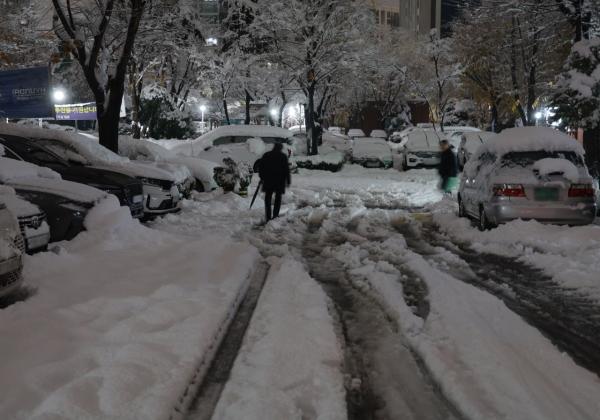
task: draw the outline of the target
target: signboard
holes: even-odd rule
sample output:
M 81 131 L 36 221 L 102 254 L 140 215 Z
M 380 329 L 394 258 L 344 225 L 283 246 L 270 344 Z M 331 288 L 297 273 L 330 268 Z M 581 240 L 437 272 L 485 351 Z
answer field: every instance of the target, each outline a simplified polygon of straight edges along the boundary
M 82 121 L 83 120 L 97 120 L 97 108 L 95 102 L 89 102 L 91 103 L 73 104 L 59 105 L 55 105 L 56 120 Z
M 40 67 L 38 68 L 32 68 L 4 71 L 0 71 L 0 118 L 50 118 L 54 117 L 54 110 L 50 95 L 50 75 L 48 67 Z

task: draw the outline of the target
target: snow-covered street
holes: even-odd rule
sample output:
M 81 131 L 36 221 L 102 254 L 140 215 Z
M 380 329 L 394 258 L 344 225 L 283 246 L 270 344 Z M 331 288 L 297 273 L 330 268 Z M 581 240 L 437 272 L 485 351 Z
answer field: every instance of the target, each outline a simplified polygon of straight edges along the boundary
M 438 193 L 436 171 L 422 170 L 403 172 L 348 166 L 337 174 L 301 170 L 284 200 L 283 216 L 263 227 L 259 225 L 263 215 L 261 199 L 249 210 L 250 198 L 219 192 L 200 194 L 185 202 L 183 212 L 158 219 L 146 227 L 126 217 L 110 217 L 117 222 L 93 229 L 52 252 L 29 257 L 26 279 L 31 295 L 0 311 L 3 359 L 2 388 L 6 390 L 1 405 L 6 418 L 257 419 L 484 419 L 595 419 L 600 408 L 600 284 L 597 279 L 600 226 L 573 228 L 540 225 L 535 222 L 514 222 L 483 234 L 455 215 L 455 203 Z M 572 266 L 560 262 L 569 257 Z

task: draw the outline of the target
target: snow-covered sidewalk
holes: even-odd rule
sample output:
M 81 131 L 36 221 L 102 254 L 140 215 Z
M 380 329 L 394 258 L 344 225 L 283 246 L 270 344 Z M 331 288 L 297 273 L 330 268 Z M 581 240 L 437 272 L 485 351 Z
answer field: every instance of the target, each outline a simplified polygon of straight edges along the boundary
M 272 267 L 229 380 L 218 403 L 213 420 L 237 419 L 252 420 L 277 419 L 304 419 L 342 420 L 346 418 L 345 395 L 342 372 L 343 354 L 333 329 L 333 320 L 327 309 L 328 301 L 323 290 L 305 271 L 301 264 L 290 258 L 271 258 Z
M 0 356 L 4 362 L 0 368 L 0 411 L 2 419 L 166 419 L 180 404 L 181 398 L 194 374 L 209 362 L 206 358 L 216 348 L 215 341 L 222 333 L 260 257 L 257 250 L 249 245 L 211 235 L 197 240 L 145 228 L 121 212 L 96 221 L 94 228 L 63 245 L 58 254 L 50 252 L 30 257 L 26 261 L 26 285 L 35 288 L 35 294 L 27 300 L 0 311 Z

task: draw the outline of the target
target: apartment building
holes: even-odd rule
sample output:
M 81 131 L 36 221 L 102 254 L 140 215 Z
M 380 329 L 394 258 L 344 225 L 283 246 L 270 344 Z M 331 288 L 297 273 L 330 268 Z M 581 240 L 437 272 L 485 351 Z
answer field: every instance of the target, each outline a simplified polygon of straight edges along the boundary
M 479 3 L 479 0 L 398 0 L 400 13 L 399 26 L 403 28 L 421 35 L 427 35 L 433 28 L 437 29 L 441 36 L 446 36 L 451 33 L 452 25 L 460 16 L 461 12 L 466 8 L 471 7 Z
M 371 8 L 375 15 L 376 24 L 381 27 L 397 28 L 400 27 L 400 7 L 399 0 L 370 0 L 371 4 Z

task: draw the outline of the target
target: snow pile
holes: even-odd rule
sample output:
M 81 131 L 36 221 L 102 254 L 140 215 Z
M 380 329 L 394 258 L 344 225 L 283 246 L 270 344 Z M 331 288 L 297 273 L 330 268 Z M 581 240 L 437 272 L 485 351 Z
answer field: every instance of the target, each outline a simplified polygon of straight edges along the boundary
M 535 162 L 532 169 L 537 172 L 540 177 L 545 177 L 557 174 L 561 175 L 566 179 L 574 183 L 578 182 L 580 178 L 580 170 L 571 162 L 565 159 L 545 158 Z
M 545 151 L 548 152 L 574 152 L 583 156 L 584 152 L 582 145 L 573 138 L 561 132 L 548 127 L 524 127 L 507 129 L 493 137 L 478 149 L 477 155 L 487 152 L 500 156 L 513 152 Z
M 254 137 L 249 139 L 248 139 L 246 143 L 248 147 L 250 152 L 258 156 L 262 156 L 267 150 L 267 148 L 265 142 L 260 138 Z
M 600 226 L 590 226 L 572 227 L 541 224 L 535 221 L 515 221 L 502 225 L 491 231 L 481 232 L 472 226 L 468 220 L 457 218 L 454 214 L 440 213 L 433 216 L 442 231 L 462 242 L 467 243 L 477 251 L 517 258 L 542 270 L 554 280 L 568 288 L 579 290 L 600 301 Z
M 45 253 L 28 258 L 24 275 L 27 283 L 37 291 L 26 301 L 0 311 L 0 355 L 5 362 L 0 368 L 0 410 L 3 418 L 18 419 L 47 418 L 74 419 L 167 419 L 176 407 L 182 409 L 183 395 L 195 374 L 211 361 L 205 358 L 213 352 L 260 255 L 255 249 L 243 243 L 209 235 L 197 240 L 148 229 L 134 221 L 114 228 L 84 232 L 72 241 L 63 243 L 56 253 Z M 103 210 L 115 208 L 108 203 Z
M 117 228 L 132 222 L 132 217 L 128 207 L 121 207 L 117 198 L 113 195 L 109 195 L 99 201 L 87 214 L 84 221 L 84 226 L 88 231 L 92 231 L 111 228 Z
M 17 217 L 36 215 L 42 213 L 37 206 L 18 197 L 14 189 L 8 186 L 0 185 L 0 203 L 5 205 L 11 213 Z
M 62 176 L 48 168 L 40 167 L 30 163 L 7 158 L 0 157 L 0 182 L 4 183 L 8 183 L 24 178 L 42 178 L 50 180 L 60 180 Z
M 329 420 L 346 419 L 344 380 L 341 371 L 343 356 L 333 328 L 333 320 L 328 311 L 328 301 L 321 287 L 310 277 L 299 263 L 289 258 L 278 260 L 274 258 L 271 271 L 261 295 L 255 312 L 227 384 L 217 405 L 213 419 L 243 419 L 247 420 L 312 418 Z

